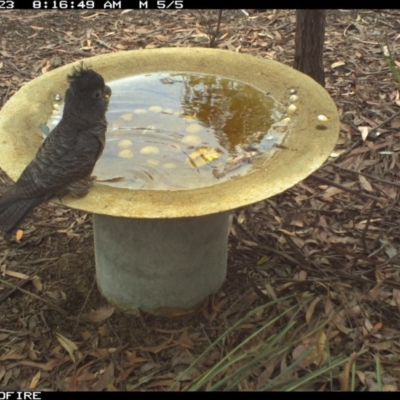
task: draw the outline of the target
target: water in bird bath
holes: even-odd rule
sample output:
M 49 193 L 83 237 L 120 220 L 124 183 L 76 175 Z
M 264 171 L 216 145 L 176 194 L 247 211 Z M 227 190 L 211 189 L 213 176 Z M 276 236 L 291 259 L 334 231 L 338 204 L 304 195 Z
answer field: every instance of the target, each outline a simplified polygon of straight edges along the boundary
M 176 190 L 191 189 L 209 186 L 249 173 L 257 166 L 258 159 L 274 153 L 285 136 L 289 118 L 283 118 L 284 107 L 270 96 L 247 84 L 213 75 L 177 72 L 162 72 L 132 76 L 106 83 L 112 88 L 112 95 L 107 115 L 108 127 L 104 152 L 96 165 L 94 172 L 98 179 L 108 179 L 107 184 L 124 188 L 154 190 Z M 48 123 L 52 130 L 61 117 L 60 110 Z

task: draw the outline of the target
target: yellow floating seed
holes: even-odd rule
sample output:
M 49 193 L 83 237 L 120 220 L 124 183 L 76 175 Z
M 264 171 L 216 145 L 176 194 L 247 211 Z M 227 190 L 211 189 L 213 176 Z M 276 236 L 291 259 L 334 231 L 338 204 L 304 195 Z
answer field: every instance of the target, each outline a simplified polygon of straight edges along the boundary
M 171 169 L 176 168 L 176 164 L 172 163 L 167 163 L 163 164 L 163 167 L 167 169 Z
M 133 156 L 133 152 L 129 149 L 123 149 L 125 150 L 121 150 L 118 154 L 119 157 L 122 158 L 132 158 Z
M 156 166 L 160 164 L 160 161 L 155 159 L 147 159 L 146 161 L 148 164 Z
M 168 114 L 172 114 L 174 113 L 173 109 L 169 108 L 165 108 L 164 107 L 163 112 Z
M 289 105 L 289 106 L 287 110 L 288 114 L 292 114 L 296 112 L 297 111 L 297 107 L 293 104 Z
M 130 112 L 129 114 L 125 114 L 121 115 L 121 119 L 125 120 L 126 121 L 131 121 L 133 117 L 133 116 Z
M 144 146 L 140 151 L 141 154 L 159 154 L 160 152 L 159 148 L 158 148 L 154 146 Z
M 317 119 L 320 121 L 325 122 L 329 121 L 328 120 L 328 117 L 327 117 L 324 115 L 318 115 Z
M 184 115 L 183 117 L 184 121 L 189 123 L 195 120 L 196 120 L 196 118 L 195 114 L 191 114 L 193 115 Z
M 201 131 L 202 130 L 202 126 L 198 124 L 191 124 L 186 127 L 186 132 L 191 133 L 197 133 Z
M 290 96 L 289 99 L 290 102 L 294 102 L 298 100 L 298 96 L 294 94 Z
M 136 114 L 142 114 L 147 112 L 147 110 L 145 109 L 135 109 L 133 112 Z
M 193 135 L 186 135 L 188 136 L 184 136 L 181 140 L 182 143 L 193 145 L 197 145 L 201 143 L 202 141 L 200 137 Z
M 288 125 L 289 124 L 291 120 L 290 117 L 289 117 L 282 119 L 280 122 L 285 125 Z
M 118 146 L 123 148 L 132 146 L 133 145 L 132 141 L 125 139 L 126 140 L 122 140 L 118 142 Z
M 160 112 L 164 109 L 160 106 L 152 106 L 148 108 L 149 111 L 156 112 Z

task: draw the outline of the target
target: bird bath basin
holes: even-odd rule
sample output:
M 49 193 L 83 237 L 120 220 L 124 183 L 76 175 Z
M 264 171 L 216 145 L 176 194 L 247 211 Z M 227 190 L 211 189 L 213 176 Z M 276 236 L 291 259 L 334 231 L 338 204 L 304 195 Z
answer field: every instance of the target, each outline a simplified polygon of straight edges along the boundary
M 134 166 L 131 183 L 126 178 L 112 182 L 97 182 L 85 198 L 64 197 L 62 204 L 93 213 L 96 271 L 99 289 L 110 302 L 128 311 L 139 308 L 145 311 L 167 315 L 177 309 L 191 309 L 220 287 L 226 275 L 229 210 L 260 201 L 284 191 L 305 178 L 322 165 L 335 145 L 339 131 L 339 120 L 335 104 L 325 90 L 311 78 L 277 62 L 221 50 L 197 48 L 165 48 L 114 53 L 86 59 L 84 63 L 102 75 L 113 91 L 109 109 L 117 113 L 121 103 L 121 115 L 106 115 L 109 122 L 110 167 L 124 162 L 122 172 Z M 63 95 L 67 87 L 66 77 L 74 63 L 47 73 L 27 84 L 7 102 L 0 113 L 0 167 L 15 181 L 40 147 L 43 135 L 38 126 L 49 121 L 57 98 Z M 123 109 L 124 105 L 115 88 L 125 89 L 122 79 L 140 75 L 165 83 L 167 95 L 155 97 L 159 104 L 132 105 L 132 111 Z M 266 99 L 265 120 L 252 113 L 247 100 L 234 107 L 233 99 L 242 96 L 249 89 L 258 94 L 261 103 Z M 213 122 L 202 113 L 217 98 L 225 100 L 226 116 Z M 238 142 L 235 138 L 244 131 L 239 122 L 234 120 L 234 113 L 247 107 L 249 112 L 241 119 L 257 123 Z M 142 168 L 143 176 L 151 176 L 149 182 L 160 181 L 160 186 L 147 185 L 137 168 L 147 163 L 148 169 L 160 164 L 159 174 L 152 175 Z M 100 159 L 94 173 L 101 179 L 107 172 L 107 165 Z M 220 133 L 215 142 L 198 132 L 209 128 Z M 173 138 L 163 143 L 148 135 L 149 127 L 163 139 L 170 131 Z M 235 157 L 246 158 L 251 161 L 231 170 L 225 167 L 235 162 Z M 129 126 L 142 129 L 137 136 L 127 137 L 118 128 L 130 130 Z M 199 92 L 210 89 L 203 84 L 207 81 L 217 91 L 199 100 Z M 174 157 L 173 153 L 163 153 L 163 147 L 179 151 L 182 157 L 172 161 L 163 157 Z M 144 94 L 137 89 L 132 89 L 132 98 L 142 101 Z M 179 121 L 175 128 L 168 130 L 174 112 Z M 185 184 L 179 185 L 179 174 L 190 174 Z M 131 124 L 127 127 L 115 125 L 117 118 Z M 170 98 L 171 79 L 178 97 Z M 185 85 L 191 76 L 197 84 Z M 223 141 L 232 154 L 224 153 Z M 174 109 L 178 98 L 182 110 Z M 234 92 L 225 91 L 224 87 L 237 88 Z M 112 170 L 107 178 L 120 174 Z M 254 149 L 254 140 L 263 150 Z M 140 120 L 144 113 L 149 120 Z M 202 176 L 208 171 L 207 180 Z M 115 159 L 110 155 L 115 150 Z

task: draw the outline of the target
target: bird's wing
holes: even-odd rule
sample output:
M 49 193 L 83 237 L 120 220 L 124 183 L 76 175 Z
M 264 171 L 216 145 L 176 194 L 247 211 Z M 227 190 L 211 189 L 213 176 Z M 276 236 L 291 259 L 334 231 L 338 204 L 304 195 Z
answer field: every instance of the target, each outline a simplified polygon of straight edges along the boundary
M 35 157 L 23 172 L 16 184 L 20 196 L 27 198 L 46 196 L 48 198 L 52 197 L 54 193 L 71 183 L 83 178 L 90 176 L 95 164 L 103 149 L 103 146 L 100 140 L 89 132 L 77 132 L 72 130 L 68 132 L 59 124 L 45 140 L 37 153 Z

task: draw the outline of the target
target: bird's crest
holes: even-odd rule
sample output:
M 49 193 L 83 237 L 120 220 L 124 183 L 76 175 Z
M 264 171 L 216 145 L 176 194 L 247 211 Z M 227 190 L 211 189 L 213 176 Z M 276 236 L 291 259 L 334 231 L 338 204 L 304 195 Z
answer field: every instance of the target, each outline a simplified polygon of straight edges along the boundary
M 92 71 L 91 70 L 90 68 L 85 66 L 83 62 L 81 62 L 78 66 L 74 66 L 71 74 L 67 75 L 67 79 L 69 83 L 71 83 L 75 81 L 80 79 L 83 76 L 87 75 L 88 71 Z
M 93 70 L 89 67 L 84 66 L 83 61 L 77 66 L 73 67 L 71 74 L 67 75 L 67 80 L 70 84 L 70 86 L 73 90 L 77 89 L 80 93 L 88 89 L 99 87 L 104 87 L 104 80 L 102 76 Z

